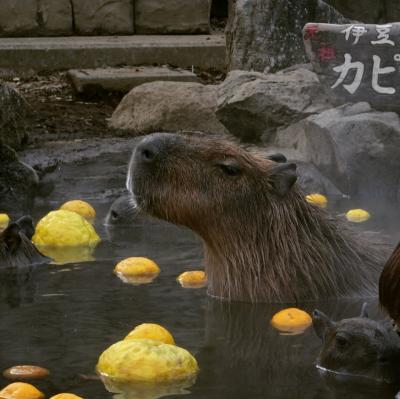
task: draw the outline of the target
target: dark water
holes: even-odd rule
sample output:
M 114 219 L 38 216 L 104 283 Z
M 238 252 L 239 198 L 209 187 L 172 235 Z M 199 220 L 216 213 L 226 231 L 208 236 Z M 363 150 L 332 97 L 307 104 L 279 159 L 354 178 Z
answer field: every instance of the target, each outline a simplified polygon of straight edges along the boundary
M 193 399 L 220 399 L 267 398 L 272 399 L 393 398 L 397 388 L 366 381 L 349 380 L 319 373 L 314 364 L 321 343 L 310 328 L 303 335 L 291 336 L 281 335 L 268 324 L 273 314 L 288 305 L 255 305 L 221 302 L 206 296 L 205 289 L 185 290 L 178 285 L 175 279 L 182 271 L 201 268 L 202 252 L 200 242 L 189 231 L 165 224 L 139 225 L 127 229 L 107 230 L 101 224 L 108 205 L 103 202 L 97 203 L 93 197 L 91 201 L 98 211 L 97 228 L 103 240 L 96 250 L 96 261 L 62 266 L 51 265 L 37 268 L 28 273 L 11 276 L 2 274 L 0 278 L 0 370 L 19 364 L 35 364 L 51 369 L 51 378 L 34 384 L 46 392 L 47 397 L 60 392 L 72 392 L 88 399 L 112 398 L 100 381 L 81 379 L 80 374 L 93 375 L 99 354 L 111 344 L 121 339 L 139 323 L 148 322 L 160 323 L 171 331 L 178 345 L 190 350 L 198 360 L 201 371 L 189 397 Z M 152 284 L 137 286 L 124 284 L 112 272 L 117 261 L 130 256 L 145 256 L 155 260 L 163 271 Z M 336 319 L 358 315 L 363 302 L 349 300 L 302 304 L 298 306 L 310 312 L 316 307 Z M 375 299 L 370 299 L 370 315 L 375 318 L 382 317 Z M 0 377 L 0 387 L 9 382 Z

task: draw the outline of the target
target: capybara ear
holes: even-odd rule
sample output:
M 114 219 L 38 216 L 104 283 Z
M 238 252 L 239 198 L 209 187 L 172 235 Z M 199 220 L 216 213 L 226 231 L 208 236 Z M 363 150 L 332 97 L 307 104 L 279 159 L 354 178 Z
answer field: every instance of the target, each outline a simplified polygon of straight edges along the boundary
M 287 159 L 283 154 L 279 153 L 275 153 L 277 154 L 272 154 L 268 156 L 267 155 L 267 159 L 271 160 L 278 163 L 286 163 L 287 161 Z
M 328 332 L 334 328 L 335 323 L 330 320 L 324 313 L 318 310 L 314 310 L 312 314 L 313 326 L 314 330 L 316 334 L 320 339 L 324 340 Z
M 297 167 L 295 163 L 285 163 L 277 165 L 270 170 L 270 175 L 272 184 L 276 192 L 279 196 L 283 197 L 288 194 L 291 189 L 295 183 L 297 179 L 297 175 L 296 171 Z
M 29 240 L 33 237 L 35 230 L 32 218 L 29 216 L 24 216 L 19 219 L 16 222 L 20 228 L 20 232 L 21 230 Z
M 368 312 L 368 305 L 365 301 L 365 303 L 363 303 L 360 316 L 362 318 L 367 318 L 369 317 Z
M 2 232 L 3 239 L 9 250 L 14 251 L 17 249 L 20 244 L 21 240 L 21 238 L 19 234 L 20 232 L 20 226 L 16 223 L 12 223 Z

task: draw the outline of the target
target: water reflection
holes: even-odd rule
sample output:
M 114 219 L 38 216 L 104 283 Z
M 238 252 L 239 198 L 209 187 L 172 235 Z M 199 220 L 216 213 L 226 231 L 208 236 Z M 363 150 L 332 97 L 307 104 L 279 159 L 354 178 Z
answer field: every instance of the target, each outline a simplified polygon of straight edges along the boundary
M 196 380 L 196 376 L 192 376 L 192 377 L 178 382 L 158 384 L 143 383 L 129 384 L 123 384 L 104 378 L 101 378 L 106 388 L 109 392 L 116 393 L 113 397 L 115 399 L 156 399 L 173 395 L 185 395 L 190 393 L 189 388 L 195 384 Z
M 71 264 L 62 269 L 51 265 L 25 271 L 15 271 L 0 274 L 0 370 L 19 364 L 34 363 L 52 370 L 51 382 L 38 382 L 38 388 L 46 392 L 47 397 L 60 392 L 73 392 L 88 399 L 110 399 L 115 395 L 107 391 L 99 380 L 78 378 L 79 374 L 94 375 L 98 357 L 108 346 L 124 337 L 134 326 L 146 322 L 154 322 L 162 325 L 172 332 L 178 345 L 189 350 L 199 362 L 200 370 L 196 383 L 190 389 L 190 398 L 197 399 L 259 399 L 296 399 L 334 399 L 338 398 L 365 399 L 392 399 L 397 391 L 395 387 L 345 379 L 332 375 L 320 375 L 314 364 L 322 344 L 310 327 L 303 335 L 283 336 L 270 326 L 270 320 L 275 313 L 290 305 L 254 305 L 222 302 L 207 297 L 205 288 L 185 291 L 175 280 L 180 274 L 202 264 L 202 250 L 200 241 L 189 231 L 162 223 L 135 225 L 131 228 L 106 230 L 100 225 L 95 226 L 103 240 L 94 253 L 96 260 L 87 264 Z M 122 283 L 112 271 L 117 261 L 131 256 L 144 256 L 155 260 L 161 269 L 160 276 L 150 284 L 136 286 Z M 300 304 L 295 305 L 309 313 L 316 307 L 336 320 L 358 315 L 363 299 Z M 370 301 L 369 311 L 372 318 L 383 317 L 375 300 Z M 176 397 L 189 387 L 184 386 L 168 390 L 168 395 Z M 144 395 L 140 387 L 136 387 L 129 395 Z M 107 206 L 102 213 L 96 205 L 100 221 L 104 217 Z M 120 398 L 130 398 L 126 392 L 115 394 Z M 167 394 L 157 387 L 153 395 Z M 0 388 L 8 383 L 0 376 Z

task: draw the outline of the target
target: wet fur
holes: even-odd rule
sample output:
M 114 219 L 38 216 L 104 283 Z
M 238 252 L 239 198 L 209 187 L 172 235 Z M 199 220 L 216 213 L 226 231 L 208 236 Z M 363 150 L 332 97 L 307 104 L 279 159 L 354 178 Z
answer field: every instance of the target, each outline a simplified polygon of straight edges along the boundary
M 379 299 L 382 306 L 399 327 L 400 321 L 400 243 L 398 245 L 387 262 L 381 275 L 379 283 Z
M 330 216 L 323 210 L 308 203 L 304 195 L 296 185 L 283 195 L 279 192 L 284 176 L 277 168 L 277 163 L 253 154 L 228 141 L 213 139 L 159 134 L 147 137 L 143 143 L 155 143 L 163 148 L 158 165 L 149 168 L 136 160 L 133 154 L 128 175 L 128 184 L 142 210 L 154 216 L 176 224 L 189 227 L 201 236 L 205 245 L 206 268 L 209 282 L 209 293 L 213 296 L 234 300 L 273 302 L 294 302 L 333 297 L 372 296 L 377 295 L 377 281 L 386 256 L 385 246 L 371 244 L 362 234 L 353 232 L 342 222 Z M 243 171 L 242 176 L 235 180 L 223 175 L 214 166 L 231 161 L 237 163 Z

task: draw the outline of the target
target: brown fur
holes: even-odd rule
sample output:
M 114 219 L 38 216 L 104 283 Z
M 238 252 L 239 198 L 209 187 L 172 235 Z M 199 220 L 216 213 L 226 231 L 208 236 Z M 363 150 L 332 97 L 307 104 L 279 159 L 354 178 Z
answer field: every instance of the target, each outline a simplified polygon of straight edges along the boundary
M 399 327 L 400 325 L 400 244 L 399 244 L 387 262 L 381 275 L 379 283 L 379 297 L 380 303 L 386 310 Z
M 384 253 L 321 209 L 308 203 L 303 194 L 293 183 L 290 175 L 291 165 L 285 166 L 253 154 L 234 144 L 223 140 L 167 134 L 155 134 L 144 139 L 133 154 L 128 175 L 127 186 L 133 193 L 140 208 L 151 215 L 176 224 L 189 227 L 201 236 L 205 244 L 206 266 L 209 282 L 209 294 L 233 300 L 275 302 L 293 302 L 333 297 L 377 295 L 376 287 L 380 270 L 385 258 Z

